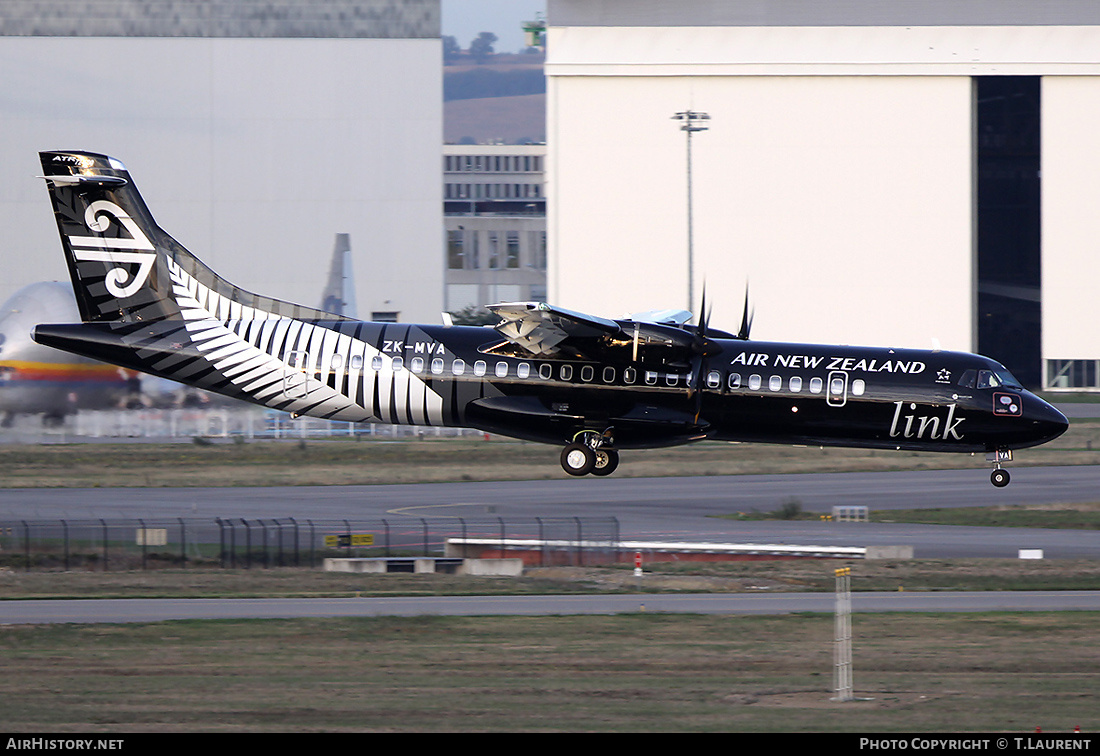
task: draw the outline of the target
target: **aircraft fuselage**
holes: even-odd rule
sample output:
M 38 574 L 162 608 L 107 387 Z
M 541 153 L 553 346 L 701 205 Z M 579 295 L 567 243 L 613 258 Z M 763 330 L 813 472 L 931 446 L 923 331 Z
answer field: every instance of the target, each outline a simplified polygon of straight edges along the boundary
M 1018 386 L 997 362 L 969 353 L 712 339 L 721 349 L 707 358 L 699 377 L 686 362 L 666 362 L 658 349 L 653 357 L 623 345 L 621 359 L 543 358 L 513 354 L 515 349 L 490 328 L 335 321 L 226 320 L 216 322 L 246 343 L 276 358 L 281 368 L 243 382 L 196 374 L 194 384 L 280 410 L 350 421 L 476 428 L 534 441 L 562 445 L 584 432 L 609 433 L 607 445 L 619 449 L 667 446 L 708 438 L 716 440 L 957 452 L 988 452 L 1034 446 L 1059 435 L 1067 427 L 1064 417 L 1043 400 Z M 125 364 L 129 367 L 178 380 L 187 363 L 203 361 L 212 354 L 203 341 L 175 341 L 169 349 L 156 349 L 156 332 L 188 333 L 185 323 L 162 322 L 146 329 L 104 323 L 37 327 L 35 339 L 42 343 Z
M 737 335 L 708 329 L 705 303 L 699 326 L 685 325 L 690 313 L 662 312 L 616 321 L 533 301 L 488 305 L 501 321 L 491 328 L 362 322 L 242 290 L 221 278 L 157 225 L 122 163 L 98 152 L 40 152 L 40 158 L 82 322 L 35 327 L 34 339 L 39 343 L 286 412 L 344 421 L 467 427 L 563 446 L 561 464 L 570 475 L 609 475 L 618 463 L 618 449 L 675 445 L 708 438 L 733 441 L 996 453 L 995 486 L 1009 482 L 998 463 L 1012 450 L 1040 444 L 1062 434 L 1069 423 L 1057 410 L 1022 388 L 1001 365 L 984 357 L 963 353 L 749 341 L 748 310 Z

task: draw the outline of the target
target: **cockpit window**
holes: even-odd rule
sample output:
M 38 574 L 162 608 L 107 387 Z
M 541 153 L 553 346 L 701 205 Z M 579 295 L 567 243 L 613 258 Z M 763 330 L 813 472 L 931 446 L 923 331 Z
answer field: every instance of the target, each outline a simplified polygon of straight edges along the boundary
M 1023 386 L 1019 382 L 1007 369 L 1002 367 L 993 371 L 996 378 L 1001 386 L 1013 389 L 1022 390 Z
M 1001 385 L 1000 381 L 992 371 L 986 370 L 982 370 L 978 372 L 977 387 L 979 389 L 997 388 Z
M 1023 388 L 1010 372 L 1003 368 L 988 370 L 966 370 L 959 379 L 958 385 L 962 387 L 979 389 L 1008 388 L 1020 390 Z

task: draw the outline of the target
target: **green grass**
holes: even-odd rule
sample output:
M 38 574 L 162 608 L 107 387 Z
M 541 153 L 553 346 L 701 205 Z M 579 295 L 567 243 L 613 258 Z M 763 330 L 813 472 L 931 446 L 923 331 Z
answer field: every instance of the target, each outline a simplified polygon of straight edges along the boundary
M 439 439 L 380 441 L 335 439 L 244 442 L 220 439 L 207 443 L 89 443 L 32 445 L 0 444 L 0 488 L 39 487 L 103 487 L 331 485 L 497 480 L 533 480 L 565 477 L 558 463 L 559 447 L 502 439 Z M 682 447 L 624 451 L 616 477 L 635 477 L 983 468 L 987 465 L 980 456 L 872 450 L 703 442 Z M 1049 444 L 1017 454 L 1020 465 L 1100 465 L 1100 421 L 1074 421 L 1067 433 Z
M 902 510 L 882 510 L 875 512 L 872 518 L 875 522 L 915 523 L 941 525 L 1042 528 L 1100 530 L 1100 503 L 1086 503 L 1082 504 L 1054 506 L 1024 506 L 937 508 Z
M 478 577 L 437 574 L 352 574 L 293 568 L 237 570 L 213 569 L 169 569 L 101 572 L 0 570 L 0 611 L 4 600 L 87 598 L 161 598 L 325 597 L 447 595 L 515 595 L 680 592 L 832 592 L 835 588 L 834 568 L 842 565 L 852 567 L 852 591 L 1037 590 L 1100 590 L 1100 560 L 1079 559 L 1031 560 L 982 558 L 978 559 L 840 560 L 793 560 L 718 562 L 646 562 L 642 579 L 634 578 L 632 566 L 527 568 L 521 577 Z
M 1095 730 L 1100 724 L 1096 701 L 1100 693 L 1100 617 L 1095 614 L 856 615 L 853 620 L 853 674 L 856 696 L 869 701 L 831 702 L 833 617 L 809 614 L 776 617 L 637 614 L 615 616 L 454 618 L 446 617 L 174 622 L 143 625 L 0 627 L 0 728 L 8 732 L 619 732 L 1011 732 Z

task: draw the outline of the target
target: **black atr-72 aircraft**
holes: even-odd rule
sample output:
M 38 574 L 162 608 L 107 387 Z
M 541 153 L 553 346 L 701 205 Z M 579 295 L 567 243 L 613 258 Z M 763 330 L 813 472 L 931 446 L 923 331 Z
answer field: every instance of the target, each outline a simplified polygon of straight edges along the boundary
M 590 316 L 535 302 L 490 305 L 500 321 L 494 328 L 362 322 L 243 291 L 220 278 L 157 225 L 122 163 L 98 153 L 61 151 L 39 153 L 82 319 L 80 324 L 38 324 L 32 336 L 39 343 L 294 414 L 346 421 L 466 427 L 562 446 L 561 465 L 569 475 L 608 475 L 617 467 L 619 450 L 676 445 L 706 439 L 731 441 L 989 454 L 993 485 L 1006 486 L 1010 476 L 1001 466 L 1013 450 L 1042 444 L 1062 434 L 1069 426 L 1063 414 L 1024 388 L 996 361 L 970 353 L 750 341 L 748 307 L 737 335 L 708 328 L 705 313 L 694 327 L 687 312 L 654 313 L 618 320 Z

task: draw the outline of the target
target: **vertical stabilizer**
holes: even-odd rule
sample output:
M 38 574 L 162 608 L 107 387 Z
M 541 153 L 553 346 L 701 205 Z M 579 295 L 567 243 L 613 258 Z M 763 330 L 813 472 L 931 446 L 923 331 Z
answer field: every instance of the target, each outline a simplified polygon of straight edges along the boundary
M 223 280 L 156 224 L 124 164 L 106 155 L 81 151 L 54 151 L 39 153 L 81 318 L 85 322 L 141 322 L 178 317 L 181 311 L 173 296 L 173 271 L 182 271 L 223 300 L 278 316 L 334 319 L 332 314 L 253 294 Z
M 337 233 L 328 280 L 322 296 L 321 310 L 353 319 L 357 318 L 357 310 L 349 233 Z

